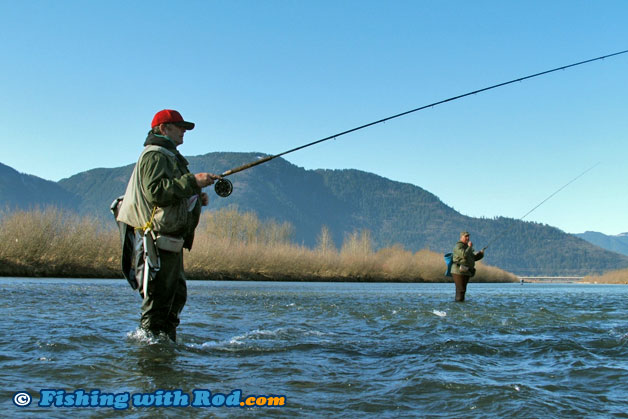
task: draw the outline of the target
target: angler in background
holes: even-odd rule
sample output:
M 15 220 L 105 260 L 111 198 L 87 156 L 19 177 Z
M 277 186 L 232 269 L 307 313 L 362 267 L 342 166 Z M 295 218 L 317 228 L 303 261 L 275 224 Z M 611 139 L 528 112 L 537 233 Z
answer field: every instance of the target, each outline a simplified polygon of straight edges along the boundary
M 466 230 L 460 233 L 460 239 L 456 244 L 453 251 L 453 263 L 451 271 L 454 280 L 456 291 L 455 300 L 462 302 L 465 300 L 465 295 L 469 279 L 475 275 L 475 262 L 485 257 L 483 249 L 475 254 L 472 243 L 470 240 L 470 235 Z
M 155 335 L 166 334 L 171 340 L 176 341 L 176 329 L 179 324 L 179 316 L 186 302 L 187 296 L 186 280 L 183 269 L 183 248 L 191 249 L 195 229 L 199 221 L 202 206 L 208 205 L 208 195 L 201 190 L 221 177 L 210 173 L 189 173 L 187 161 L 176 148 L 182 144 L 185 132 L 194 128 L 194 124 L 184 120 L 180 113 L 174 110 L 163 110 L 155 114 L 142 152 L 134 169 L 123 199 L 116 202 L 112 209 L 117 217 L 117 221 L 128 228 L 129 234 L 133 237 L 132 252 L 123 253 L 123 266 L 129 269 L 124 273 L 134 289 L 138 289 L 143 299 L 140 324 L 141 328 Z M 124 254 L 132 254 L 133 261 L 124 261 Z

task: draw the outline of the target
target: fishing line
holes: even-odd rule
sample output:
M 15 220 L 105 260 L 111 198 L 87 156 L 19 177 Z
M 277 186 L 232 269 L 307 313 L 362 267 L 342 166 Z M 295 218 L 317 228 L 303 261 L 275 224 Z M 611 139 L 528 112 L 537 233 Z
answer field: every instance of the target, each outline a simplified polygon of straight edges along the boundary
M 568 186 L 600 164 L 600 161 L 583 172 L 555 191 L 550 195 L 530 210 L 524 215 L 518 219 L 518 222 L 522 220 L 538 208 L 550 199 Z M 489 247 L 493 243 L 515 227 L 513 226 L 507 229 L 495 238 L 488 243 L 482 250 L 483 251 Z
M 219 176 L 223 177 L 217 181 L 215 185 L 215 190 L 218 195 L 222 197 L 226 197 L 230 195 L 233 189 L 231 182 L 225 177 L 242 171 L 272 160 L 276 158 L 328 140 L 335 139 L 341 136 L 372 126 L 416 112 L 442 104 L 501 87 L 558 71 L 627 53 L 628 49 L 618 52 L 578 62 L 544 71 L 497 84 L 452 97 L 413 109 L 375 121 L 335 134 L 283 152 L 275 155 L 267 156 L 246 164 L 231 169 L 224 172 Z

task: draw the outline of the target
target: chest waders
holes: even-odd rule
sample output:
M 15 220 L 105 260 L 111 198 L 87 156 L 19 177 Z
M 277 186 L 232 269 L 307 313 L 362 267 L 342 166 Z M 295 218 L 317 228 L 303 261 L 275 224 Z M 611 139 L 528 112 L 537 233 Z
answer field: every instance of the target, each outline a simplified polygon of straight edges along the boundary
M 176 329 L 180 323 L 179 316 L 187 300 L 187 291 L 183 266 L 183 247 L 186 242 L 185 235 L 189 233 L 191 224 L 190 213 L 200 209 L 199 195 L 194 190 L 191 196 L 174 200 L 171 204 L 160 207 L 148 200 L 143 188 L 141 163 L 146 153 L 156 151 L 167 157 L 168 162 L 157 156 L 152 163 L 167 169 L 168 176 L 177 179 L 189 173 L 186 162 L 175 154 L 163 147 L 155 145 L 147 145 L 140 156 L 128 184 L 117 215 L 117 221 L 126 225 L 126 237 L 132 236 L 132 251 L 124 254 L 131 254 L 132 262 L 127 264 L 135 268 L 129 273 L 133 280 L 129 281 L 134 289 L 138 290 L 142 298 L 140 328 L 156 336 L 164 334 L 176 342 Z M 193 177 L 184 181 L 191 184 Z

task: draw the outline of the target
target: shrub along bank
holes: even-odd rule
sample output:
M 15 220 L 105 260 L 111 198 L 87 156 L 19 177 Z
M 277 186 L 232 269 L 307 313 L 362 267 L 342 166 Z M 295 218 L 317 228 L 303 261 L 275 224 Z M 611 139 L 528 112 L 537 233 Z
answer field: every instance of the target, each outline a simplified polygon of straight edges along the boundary
M 313 249 L 292 243 L 293 229 L 290 224 L 259 220 L 254 213 L 242 213 L 233 208 L 204 212 L 196 234 L 193 250 L 184 254 L 186 275 L 191 279 L 210 279 L 320 281 L 451 282 L 443 275 L 445 267 L 441 254 L 425 250 L 412 253 L 398 245 L 374 251 L 369 231 L 357 231 L 347 235 L 339 250 L 334 246 L 329 230 L 324 226 L 318 236 L 317 247 Z M 119 235 L 114 223 L 105 227 L 94 217 L 82 217 L 54 208 L 40 210 L 8 212 L 0 216 L 0 276 L 76 277 L 121 278 Z M 480 263 L 473 282 L 512 282 L 517 280 L 516 276 L 503 270 Z

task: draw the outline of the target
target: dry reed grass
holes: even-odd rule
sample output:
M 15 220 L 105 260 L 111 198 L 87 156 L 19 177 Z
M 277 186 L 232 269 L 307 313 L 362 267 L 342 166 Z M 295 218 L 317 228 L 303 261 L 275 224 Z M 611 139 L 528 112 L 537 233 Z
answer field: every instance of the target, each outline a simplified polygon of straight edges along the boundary
M 186 255 L 186 271 L 189 276 L 202 278 L 261 279 L 283 280 L 358 281 L 437 282 L 451 282 L 450 278 L 443 277 L 445 267 L 442 255 L 426 250 L 413 253 L 404 249 L 399 245 L 374 251 L 369 230 L 358 231 L 348 234 L 339 251 L 335 248 L 328 228 L 323 226 L 319 235 L 317 247 L 313 249 L 291 243 L 292 227 L 287 224 L 278 224 L 273 221 L 260 222 L 254 214 L 248 213 L 243 214 L 233 209 L 224 209 L 214 212 L 204 212 L 192 252 Z M 474 282 L 517 282 L 516 276 L 503 270 L 480 263 Z
M 111 229 L 105 231 L 93 217 L 78 217 L 55 208 L 50 207 L 42 210 L 22 211 L 2 214 L 0 224 L 0 276 L 48 276 L 71 277 L 96 277 L 120 275 L 119 268 L 120 248 L 118 235 Z
M 618 270 L 610 271 L 601 275 L 593 275 L 587 276 L 583 278 L 583 282 L 595 283 L 614 284 L 628 284 L 628 269 Z
M 399 245 L 374 251 L 370 234 L 367 230 L 348 233 L 339 251 L 335 248 L 328 227 L 322 227 L 316 248 L 312 249 L 292 243 L 293 229 L 290 224 L 259 220 L 254 213 L 243 213 L 233 209 L 224 209 L 204 212 L 197 230 L 193 250 L 184 256 L 186 273 L 192 279 L 252 279 L 314 281 L 384 281 L 407 282 L 452 282 L 444 276 L 445 267 L 442 255 L 424 249 L 415 253 L 405 250 Z M 78 217 L 53 208 L 42 210 L 1 214 L 0 219 L 0 275 L 7 276 L 93 277 L 120 277 L 120 255 L 119 236 L 112 223 L 104 229 L 96 219 L 89 217 Z M 473 282 L 513 282 L 518 279 L 512 274 L 480 263 Z

